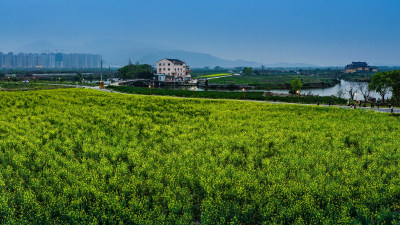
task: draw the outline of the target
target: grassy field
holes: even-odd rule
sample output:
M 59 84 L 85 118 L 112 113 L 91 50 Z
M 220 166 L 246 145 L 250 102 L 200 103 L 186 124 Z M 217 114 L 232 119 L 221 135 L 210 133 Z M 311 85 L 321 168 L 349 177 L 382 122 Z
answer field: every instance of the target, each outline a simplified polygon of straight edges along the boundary
M 43 83 L 38 83 L 32 82 L 28 83 L 18 82 L 14 82 L 0 81 L 0 85 L 1 89 L 6 91 L 21 90 L 31 90 L 44 89 L 48 89 L 55 88 L 55 86 L 49 84 Z
M 15 81 L 7 82 L 9 81 L 0 81 L 0 85 L 1 91 L 22 91 L 37 90 L 50 89 L 67 88 L 71 88 L 71 85 L 75 85 L 78 83 L 74 82 L 57 82 L 45 81 L 31 82 L 27 83 Z M 86 84 L 85 82 L 85 86 L 95 86 L 95 84 Z
M 184 99 L 169 97 L 128 95 L 81 89 L 59 89 L 21 92 L 0 92 L 0 210 L 0 223 L 17 224 L 25 223 L 42 224 L 78 223 L 85 224 L 182 224 L 199 223 L 203 224 L 322 223 L 328 224 L 347 223 L 367 223 L 386 224 L 399 221 L 400 201 L 400 122 L 398 118 L 374 112 L 312 106 L 281 105 L 223 100 Z
M 270 74 L 268 75 L 262 75 L 240 76 L 236 76 L 224 77 L 216 79 L 209 80 L 209 84 L 228 84 L 232 85 L 243 84 L 254 86 L 259 89 L 264 89 L 268 90 L 275 89 L 291 89 L 291 82 L 296 78 L 301 79 L 303 84 L 303 88 L 317 88 L 328 87 L 333 86 L 338 83 L 337 79 L 333 78 L 326 77 L 312 76 L 299 75 L 295 74 Z
M 75 85 L 92 86 L 99 86 L 99 83 L 95 82 L 96 83 L 91 83 L 87 81 L 83 82 L 79 81 L 66 81 L 64 80 L 60 82 L 58 81 L 41 80 L 38 83 L 45 85 L 54 84 L 71 85 Z
M 151 88 L 152 95 L 157 95 L 187 97 L 203 98 L 224 99 L 238 99 L 257 100 L 261 100 L 285 102 L 289 102 L 296 103 L 300 100 L 301 103 L 314 104 L 318 101 L 322 104 L 327 104 L 331 101 L 334 101 L 335 104 L 341 104 L 343 105 L 347 103 L 347 100 L 342 98 L 330 96 L 301 96 L 298 100 L 298 97 L 294 95 L 292 96 L 277 96 L 269 95 L 265 93 L 261 92 L 246 92 L 245 95 L 241 92 L 234 92 L 212 91 L 196 91 L 193 96 L 193 91 L 187 90 L 181 90 L 163 89 Z M 149 88 L 138 87 L 122 86 L 108 86 L 107 88 L 120 92 L 135 94 L 139 94 L 150 95 L 150 92 Z

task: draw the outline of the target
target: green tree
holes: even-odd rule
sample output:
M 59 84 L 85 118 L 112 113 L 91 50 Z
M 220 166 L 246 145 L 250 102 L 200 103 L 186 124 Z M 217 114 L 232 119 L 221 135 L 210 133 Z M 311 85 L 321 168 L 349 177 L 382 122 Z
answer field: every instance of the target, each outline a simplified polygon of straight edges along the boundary
M 397 71 L 391 71 L 387 72 L 388 76 L 390 77 L 391 83 L 392 95 L 392 99 L 395 103 L 400 104 L 400 70 L 395 70 Z
M 291 93 L 296 93 L 297 89 L 298 90 L 300 91 L 303 85 L 302 84 L 301 80 L 298 78 L 297 78 L 293 80 L 291 84 Z
M 384 98 L 385 96 L 390 90 L 393 84 L 390 74 L 392 72 L 381 72 L 373 75 L 371 79 L 371 82 L 368 87 L 369 87 L 370 90 L 373 90 L 380 94 L 382 98 L 383 103 L 384 102 Z
M 73 77 L 73 81 L 77 81 L 78 82 L 82 81 L 83 76 L 82 75 L 79 71 L 76 76 Z
M 253 69 L 250 67 L 244 67 L 242 73 L 244 75 L 248 75 L 246 76 L 251 75 L 253 74 Z
M 152 66 L 147 64 L 132 64 L 125 66 L 120 69 L 119 68 L 119 72 L 120 78 L 125 79 L 151 79 L 153 76 L 154 75 Z

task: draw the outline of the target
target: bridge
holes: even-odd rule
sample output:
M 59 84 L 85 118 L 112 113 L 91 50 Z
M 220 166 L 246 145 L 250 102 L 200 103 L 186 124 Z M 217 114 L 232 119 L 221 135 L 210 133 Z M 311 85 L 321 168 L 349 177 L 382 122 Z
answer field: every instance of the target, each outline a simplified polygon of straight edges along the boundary
M 151 80 L 147 79 L 133 79 L 131 80 L 120 81 L 115 84 L 122 86 L 147 86 L 151 85 Z
M 133 79 L 131 80 L 121 81 L 114 84 L 113 85 L 127 86 L 146 87 L 150 85 L 155 87 L 160 86 L 193 86 L 193 84 L 192 83 L 188 83 L 181 81 L 161 81 L 146 79 Z

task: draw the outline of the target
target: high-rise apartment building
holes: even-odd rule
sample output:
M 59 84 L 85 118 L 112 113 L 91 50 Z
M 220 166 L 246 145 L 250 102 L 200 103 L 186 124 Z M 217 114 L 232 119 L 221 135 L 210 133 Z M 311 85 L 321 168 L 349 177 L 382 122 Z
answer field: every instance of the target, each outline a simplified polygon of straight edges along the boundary
M 11 52 L 7 54 L 0 53 L 0 68 L 11 68 L 9 69 L 18 68 L 54 68 L 81 69 L 96 68 L 100 68 L 101 61 L 102 57 L 101 55 L 87 54 L 74 54 L 52 53 L 35 54 L 29 53 L 20 53 L 15 55 Z

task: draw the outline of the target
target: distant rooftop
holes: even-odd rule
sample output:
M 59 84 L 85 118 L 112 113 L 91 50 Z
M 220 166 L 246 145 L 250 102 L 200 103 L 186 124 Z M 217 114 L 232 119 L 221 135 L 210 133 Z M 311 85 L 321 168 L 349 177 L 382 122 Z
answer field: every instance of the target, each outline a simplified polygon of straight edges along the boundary
M 368 65 L 368 63 L 364 62 L 352 62 L 352 65 L 357 66 L 363 67 L 367 67 Z
M 369 67 L 368 63 L 364 62 L 352 62 L 352 64 L 347 65 L 346 68 L 358 68 L 365 67 L 363 68 Z

